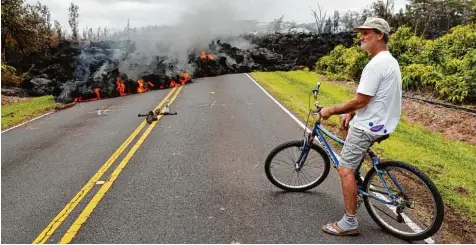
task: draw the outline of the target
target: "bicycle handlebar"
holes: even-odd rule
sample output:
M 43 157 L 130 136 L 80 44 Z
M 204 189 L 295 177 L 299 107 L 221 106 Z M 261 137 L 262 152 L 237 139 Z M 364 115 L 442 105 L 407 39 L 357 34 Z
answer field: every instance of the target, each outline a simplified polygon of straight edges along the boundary
M 315 100 L 314 104 L 316 107 L 317 108 L 317 112 L 321 112 L 320 111 L 323 107 L 320 106 L 318 101 L 317 98 L 318 95 L 320 91 L 320 84 L 321 86 L 320 82 L 317 82 L 316 86 L 312 90 L 312 92 L 314 96 Z
M 313 93 L 316 98 L 319 93 L 320 87 L 320 82 L 317 82 L 316 86 L 315 87 L 312 91 L 312 93 Z

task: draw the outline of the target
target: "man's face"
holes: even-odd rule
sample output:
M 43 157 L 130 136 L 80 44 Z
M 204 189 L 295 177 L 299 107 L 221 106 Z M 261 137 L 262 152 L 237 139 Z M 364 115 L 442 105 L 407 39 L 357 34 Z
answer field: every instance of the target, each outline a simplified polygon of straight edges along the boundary
M 375 33 L 373 30 L 367 29 L 369 30 L 365 29 L 360 31 L 360 44 L 362 49 L 368 52 L 374 47 L 376 46 L 379 40 L 379 36 L 384 35 Z

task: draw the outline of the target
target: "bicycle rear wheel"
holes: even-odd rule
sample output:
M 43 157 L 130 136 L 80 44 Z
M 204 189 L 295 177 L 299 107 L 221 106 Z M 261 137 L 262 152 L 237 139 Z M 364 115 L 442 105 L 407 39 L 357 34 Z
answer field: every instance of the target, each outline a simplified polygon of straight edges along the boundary
M 393 235 L 404 240 L 411 241 L 423 240 L 429 238 L 439 230 L 443 222 L 444 214 L 444 205 L 440 194 L 436 186 L 423 172 L 412 166 L 402 162 L 395 162 L 391 161 L 382 163 L 377 166 L 382 175 L 382 180 L 374 167 L 366 175 L 363 185 L 366 192 L 387 201 L 392 201 L 383 183 L 383 178 L 388 188 L 397 198 L 397 205 L 386 204 L 371 197 L 364 195 L 364 203 L 367 210 L 372 218 L 379 226 Z
M 265 170 L 267 178 L 276 186 L 286 191 L 292 191 L 296 192 L 309 190 L 317 186 L 325 180 L 329 172 L 330 166 L 330 161 L 328 156 L 324 150 L 319 146 L 313 143 L 311 145 L 308 156 L 302 168 L 298 170 L 295 168 L 295 164 L 302 152 L 303 140 L 297 140 L 284 143 L 273 149 L 268 156 L 265 162 Z

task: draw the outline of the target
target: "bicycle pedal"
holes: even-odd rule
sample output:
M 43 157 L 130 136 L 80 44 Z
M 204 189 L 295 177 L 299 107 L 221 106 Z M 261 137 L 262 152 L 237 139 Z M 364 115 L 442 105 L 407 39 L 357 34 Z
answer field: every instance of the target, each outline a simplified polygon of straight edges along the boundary
M 357 198 L 357 208 L 356 209 L 358 210 L 363 202 L 363 198 L 359 195 Z
M 404 222 L 404 220 L 401 214 L 398 214 L 397 217 L 397 222 L 402 223 Z

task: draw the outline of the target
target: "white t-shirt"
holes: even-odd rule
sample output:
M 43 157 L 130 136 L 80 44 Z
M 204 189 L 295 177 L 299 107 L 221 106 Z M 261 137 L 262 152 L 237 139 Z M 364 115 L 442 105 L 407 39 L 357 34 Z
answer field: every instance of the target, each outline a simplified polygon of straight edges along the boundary
M 383 135 L 392 133 L 396 128 L 401 116 L 402 78 L 398 62 L 388 51 L 382 51 L 375 55 L 365 67 L 363 71 L 357 91 L 357 93 L 368 95 L 373 97 L 367 106 L 357 111 L 355 116 L 351 122 L 352 126 L 370 133 L 374 135 Z

